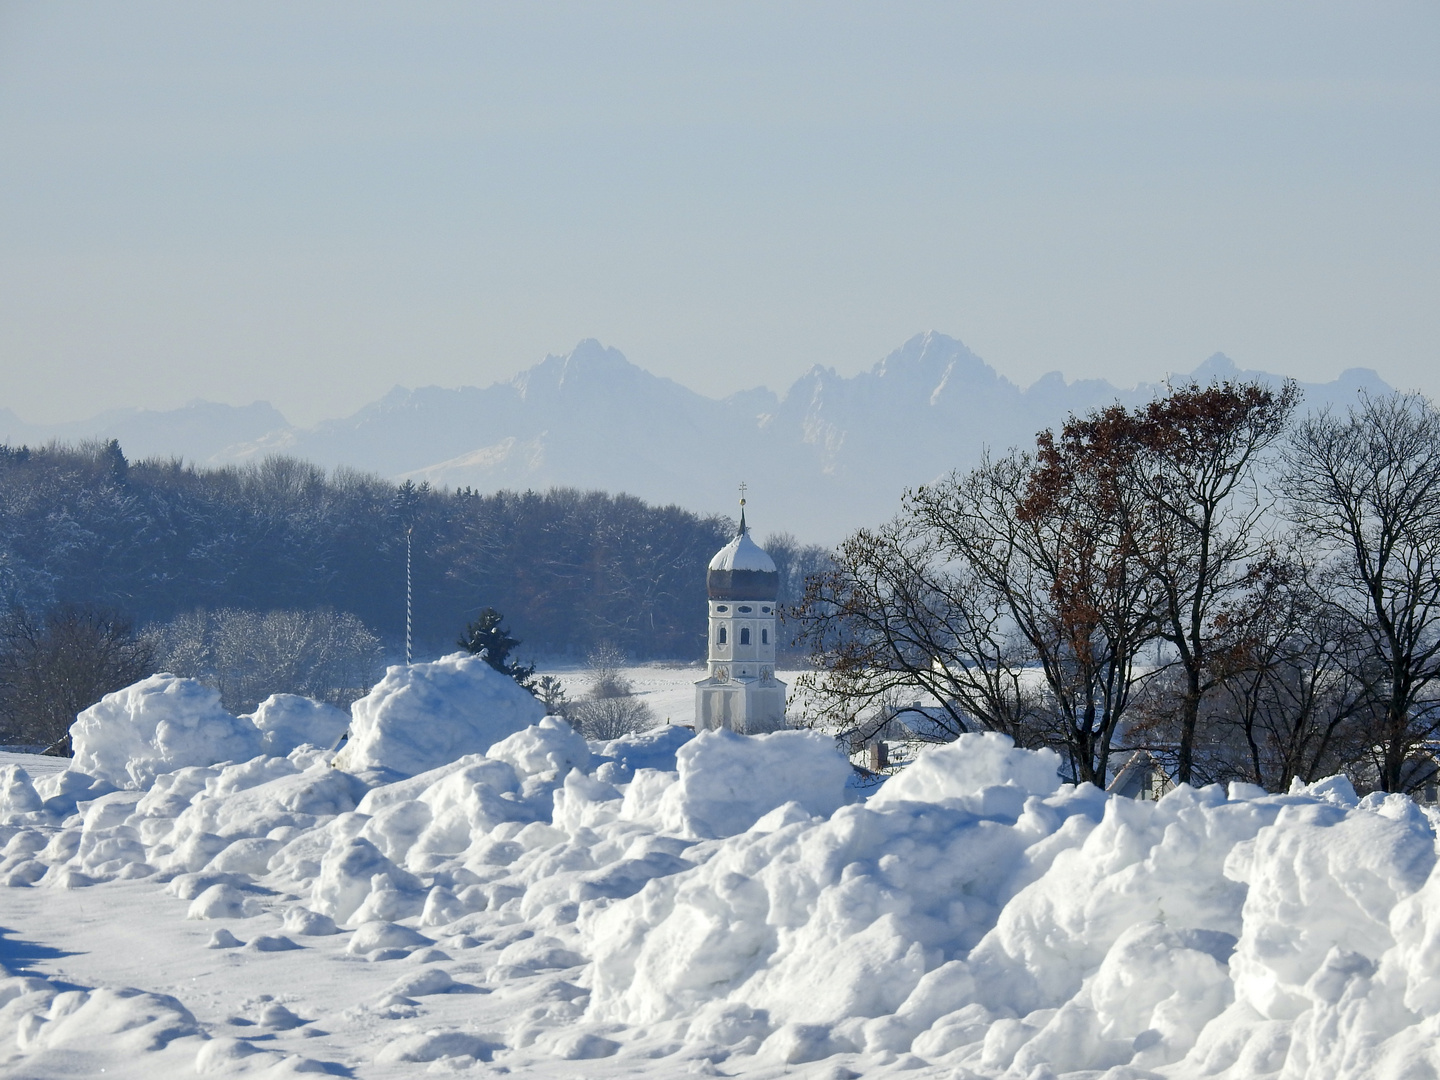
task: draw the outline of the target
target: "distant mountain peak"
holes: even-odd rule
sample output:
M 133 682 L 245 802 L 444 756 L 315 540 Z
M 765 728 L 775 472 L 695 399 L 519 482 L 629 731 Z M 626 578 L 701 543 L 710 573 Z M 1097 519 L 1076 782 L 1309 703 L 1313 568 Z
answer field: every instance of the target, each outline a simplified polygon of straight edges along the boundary
M 1215 352 L 1190 373 L 1189 379 L 1203 384 L 1212 381 L 1235 381 L 1245 375 L 1232 359 L 1222 352 Z
M 915 336 L 872 366 L 870 374 L 877 378 L 924 390 L 929 406 L 939 405 L 949 391 L 963 390 L 972 391 L 981 387 L 1011 387 L 1010 383 L 958 339 L 932 330 Z
M 561 382 L 575 378 L 610 377 L 617 374 L 634 375 L 650 375 L 650 373 L 629 361 L 619 349 L 605 346 L 595 338 L 581 340 L 569 354 L 562 358 L 562 371 Z
M 1365 389 L 1378 393 L 1388 392 L 1390 388 L 1374 369 L 1361 367 L 1351 367 L 1342 371 L 1335 381 L 1342 386 L 1352 386 Z
M 1045 392 L 1066 388 L 1069 384 L 1061 370 L 1053 370 L 1045 373 L 1028 388 L 1026 392 L 1039 390 Z
M 526 399 L 537 393 L 553 393 L 623 380 L 630 382 L 640 379 L 665 381 L 629 361 L 619 349 L 606 346 L 595 338 L 582 339 L 568 354 L 548 354 L 543 360 L 515 376 L 510 384 Z

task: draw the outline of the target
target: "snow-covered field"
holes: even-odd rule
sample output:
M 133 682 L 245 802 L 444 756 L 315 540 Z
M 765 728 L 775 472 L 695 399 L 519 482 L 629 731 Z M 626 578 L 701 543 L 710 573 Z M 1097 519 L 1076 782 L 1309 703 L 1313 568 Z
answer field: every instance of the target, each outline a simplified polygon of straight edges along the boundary
M 110 697 L 77 720 L 73 768 L 14 755 L 0 772 L 0 1074 L 14 1077 L 526 1075 L 541 1077 L 1026 1077 L 1433 1078 L 1440 1074 L 1440 897 L 1434 821 L 1404 797 L 1358 799 L 1341 779 L 1275 796 L 1244 787 L 1178 790 L 1152 804 L 1059 784 L 1054 755 L 1014 750 L 1001 736 L 969 736 L 923 756 L 868 797 L 850 786 L 850 767 L 824 735 L 794 731 L 752 738 L 671 727 L 591 746 L 480 661 L 453 658 L 392 672 L 354 711 L 351 742 L 335 757 L 317 748 L 345 718 L 297 698 L 272 698 L 254 717 L 230 718 L 199 684 L 157 676 Z M 683 716 L 691 670 L 653 675 L 656 715 Z
M 659 724 L 693 725 L 695 710 L 695 683 L 706 677 L 705 664 L 696 663 L 691 665 L 667 664 L 650 664 L 625 667 L 618 672 L 631 686 L 635 696 L 649 706 Z M 589 670 L 583 667 L 544 669 L 536 674 L 551 674 L 560 681 L 570 699 L 576 701 L 584 697 L 587 692 L 591 676 Z M 776 672 L 776 677 L 787 683 L 793 697 L 795 690 L 795 681 L 802 672 L 781 670 Z

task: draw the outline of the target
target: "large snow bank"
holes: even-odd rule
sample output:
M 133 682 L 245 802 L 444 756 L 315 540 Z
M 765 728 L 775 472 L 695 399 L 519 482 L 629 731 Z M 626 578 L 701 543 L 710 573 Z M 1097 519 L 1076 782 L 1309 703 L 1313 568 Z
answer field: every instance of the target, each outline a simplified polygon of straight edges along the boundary
M 349 724 L 349 716 L 332 706 L 291 694 L 271 695 L 251 714 L 234 717 L 221 708 L 219 692 L 195 680 L 158 674 L 111 694 L 78 715 L 70 730 L 74 755 L 70 771 L 123 787 L 147 787 L 158 776 L 188 766 L 206 766 L 225 761 L 246 761 L 260 754 L 286 756 L 304 744 L 326 749 L 336 742 Z
M 376 975 L 376 1007 L 336 1014 L 332 1026 L 361 1025 L 377 1062 L 489 1057 L 513 1071 L 544 1071 L 543 1063 L 614 1054 L 617 1068 L 670 1076 L 696 1068 L 773 1075 L 787 1064 L 834 1057 L 831 1077 L 892 1070 L 910 1077 L 1195 1077 L 1353 1080 L 1440 1075 L 1440 893 L 1434 821 L 1403 796 L 1358 798 L 1342 779 L 1271 796 L 1249 786 L 1178 788 L 1156 804 L 1111 797 L 1092 786 L 1060 784 L 1054 755 L 1018 750 L 1000 735 L 971 736 L 930 751 L 867 800 L 846 802 L 847 764 L 826 737 L 794 731 L 754 737 L 666 730 L 590 746 L 559 720 L 517 726 L 516 713 L 482 708 L 514 685 L 454 657 L 418 672 L 394 671 L 372 697 L 350 759 L 311 749 L 162 771 L 160 715 L 178 732 L 220 722 L 213 699 L 151 679 L 118 698 L 134 704 L 136 764 L 86 750 L 126 791 L 76 772 L 35 784 L 18 768 L 0 775 L 0 883 L 63 890 L 152 877 L 174 899 L 174 916 L 234 922 L 206 939 L 245 953 L 331 949 L 358 983 L 389 960 L 404 960 L 403 977 Z M 484 983 L 472 1006 L 495 1018 L 482 1030 L 463 1018 L 404 1027 L 454 986 Z M 53 1014 L 16 1020 L 24 1004 L 0 1008 L 0 1022 L 39 1031 Z M 249 1046 L 214 1038 L 212 1056 Z
M 197 681 L 160 673 L 112 694 L 80 713 L 70 729 L 74 757 L 72 769 L 120 786 L 147 787 L 157 775 L 190 765 L 206 765 L 225 760 L 247 760 L 261 752 L 262 738 L 254 724 L 230 715 L 221 707 L 219 692 Z
M 993 925 L 1001 905 L 1028 877 L 1027 849 L 1076 816 L 1075 832 L 1087 829 L 1104 800 L 1094 788 L 1069 789 L 1057 796 L 1054 755 L 1015 750 L 1004 736 L 977 736 L 922 756 L 912 776 L 900 775 L 885 798 L 841 809 L 822 821 L 791 811 L 731 839 L 695 873 L 657 881 L 643 893 L 596 915 L 594 1010 L 602 1016 L 639 1024 L 680 1017 L 715 1003 L 739 1001 L 779 1019 L 814 1025 L 896 1012 L 922 980 L 931 957 L 964 953 Z M 778 768 L 754 796 L 772 800 L 786 786 Z M 1053 796 L 1044 802 L 1014 782 L 1018 779 Z M 967 800 L 986 803 L 982 816 L 962 806 Z M 729 809 L 724 798 L 709 805 Z
M 406 775 L 417 774 L 484 750 L 497 741 L 538 722 L 544 715 L 544 707 L 514 680 L 494 670 L 483 659 L 458 652 L 434 662 L 392 666 L 368 695 L 352 704 L 350 739 L 335 760 L 337 766 L 354 772 L 379 767 Z

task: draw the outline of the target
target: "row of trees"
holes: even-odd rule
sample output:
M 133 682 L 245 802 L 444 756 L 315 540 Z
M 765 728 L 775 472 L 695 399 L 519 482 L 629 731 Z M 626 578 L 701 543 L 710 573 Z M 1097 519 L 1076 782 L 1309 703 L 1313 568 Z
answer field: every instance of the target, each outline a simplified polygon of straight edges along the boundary
M 1273 789 L 1345 770 L 1366 786 L 1397 792 L 1435 781 L 1431 746 L 1440 718 L 1440 413 L 1418 394 L 1362 399 L 1344 415 L 1325 411 L 1296 419 L 1298 391 L 1243 382 L 1177 388 L 1139 409 L 1113 405 L 1041 434 L 1033 451 L 1016 450 L 906 495 L 903 513 L 882 528 L 859 531 L 841 544 L 830 570 L 814 575 L 793 618 L 817 668 L 804 682 L 818 720 L 864 738 L 899 720 L 922 737 L 947 738 L 976 727 L 1004 731 L 1024 745 L 1060 748 L 1075 778 L 1103 784 L 1116 771 L 1116 753 L 1143 746 L 1160 756 L 1179 782 L 1241 779 Z
M 234 714 L 249 712 L 272 693 L 297 693 L 344 707 L 369 690 L 382 672 L 380 641 L 352 615 L 327 610 L 255 612 L 229 609 L 190 612 L 138 632 L 129 619 L 98 609 L 65 605 L 37 615 L 18 607 L 0 618 L 0 745 L 29 746 L 65 756 L 69 751 L 68 731 L 77 714 L 105 695 L 160 671 L 198 679 L 219 690 L 223 707 Z
M 305 462 L 276 456 L 247 467 L 200 469 L 174 461 L 127 461 L 118 443 L 0 449 L 0 609 L 41 613 L 70 604 L 125 613 L 139 628 L 170 621 L 194 611 L 347 611 L 377 635 L 390 655 L 400 655 L 404 638 L 406 529 L 413 529 L 415 633 L 418 652 L 436 655 L 454 649 L 454 634 L 487 606 L 505 611 L 533 656 L 580 657 L 611 641 L 633 657 L 691 659 L 704 655 L 705 564 L 734 530 L 728 518 L 648 505 L 635 497 L 564 489 L 486 494 L 396 484 L 351 470 L 326 471 Z M 825 554 L 781 536 L 774 552 L 794 584 Z
M 219 690 L 223 707 L 236 714 L 249 712 L 272 693 L 294 693 L 345 708 L 368 691 L 383 673 L 381 641 L 355 615 L 331 610 L 257 612 L 232 609 L 186 612 L 167 622 L 146 628 L 139 639 L 152 655 L 152 670 L 200 680 Z

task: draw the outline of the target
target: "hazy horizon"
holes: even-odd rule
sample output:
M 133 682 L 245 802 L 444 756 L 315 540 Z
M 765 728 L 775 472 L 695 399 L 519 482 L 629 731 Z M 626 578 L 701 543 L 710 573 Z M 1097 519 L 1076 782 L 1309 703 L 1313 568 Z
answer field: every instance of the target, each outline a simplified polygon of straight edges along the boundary
M 483 382 L 449 384 L 397 382 L 348 412 L 316 417 L 307 423 L 298 422 L 276 403 L 262 397 L 245 401 L 220 401 L 210 398 L 196 397 L 169 405 L 157 406 L 143 402 L 117 402 L 106 409 L 164 412 L 200 404 L 215 404 L 238 408 L 267 404 L 283 416 L 294 427 L 310 427 L 326 421 L 346 419 L 394 391 L 483 389 L 499 384 L 506 384 L 548 359 L 566 357 L 577 347 L 588 341 L 598 341 L 603 348 L 616 348 L 630 363 L 635 363 L 622 348 L 594 338 L 586 338 L 564 351 L 552 351 L 514 371 Z M 1302 382 L 1327 383 L 1333 379 L 1304 379 L 1287 372 L 1268 371 L 1242 363 L 1224 353 L 1215 352 L 1187 366 L 1180 366 L 1126 383 L 1114 383 L 1099 377 L 1088 377 L 1092 381 L 1109 382 L 1118 393 L 1126 394 L 1148 385 L 1158 385 L 1171 376 L 1186 376 L 1218 357 L 1231 361 L 1240 372 L 1251 371 Z M 697 394 L 719 401 L 734 394 L 767 389 L 782 398 L 806 372 L 796 372 L 796 378 L 782 382 L 743 387 L 721 394 L 710 394 L 688 383 L 683 376 L 663 375 L 659 372 L 648 372 L 672 381 Z M 1043 380 L 1057 374 L 1063 377 L 1067 385 L 1087 381 L 1087 377 L 1074 377 L 1060 370 L 1039 373 L 1035 378 L 1019 381 L 981 356 L 1000 378 L 1008 380 L 1022 391 L 1027 391 Z M 34 421 L 0 400 L 0 412 L 9 411 L 25 424 L 40 427 L 86 421 L 99 416 L 98 412 L 46 421 Z M 828 365 L 846 378 L 867 370 L 901 349 L 904 343 L 897 343 L 896 348 L 862 366 Z M 963 337 L 942 331 L 930 330 L 913 338 L 935 333 L 965 344 Z M 1365 365 L 1354 365 L 1350 370 L 1375 370 Z
M 594 336 L 646 369 L 716 398 L 761 384 L 780 391 L 816 363 L 852 376 L 927 327 L 959 337 L 1000 373 L 1023 387 L 1051 371 L 1126 387 L 1192 369 L 1218 351 L 1245 367 L 1322 383 L 1350 367 L 1372 367 L 1388 384 L 1440 394 L 1440 210 L 1433 195 L 1440 180 L 1440 9 L 1416 2 L 1273 7 L 1231 3 L 920 3 L 867 8 L 815 5 L 257 3 L 223 7 L 143 0 L 126 6 L 0 2 L 0 404 L 33 425 L 84 419 L 111 407 L 173 408 L 193 399 L 239 404 L 268 400 L 297 426 L 352 413 L 396 385 L 487 386 Z

